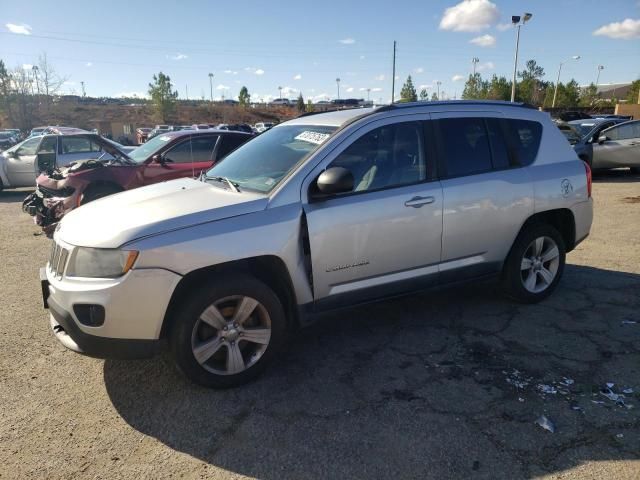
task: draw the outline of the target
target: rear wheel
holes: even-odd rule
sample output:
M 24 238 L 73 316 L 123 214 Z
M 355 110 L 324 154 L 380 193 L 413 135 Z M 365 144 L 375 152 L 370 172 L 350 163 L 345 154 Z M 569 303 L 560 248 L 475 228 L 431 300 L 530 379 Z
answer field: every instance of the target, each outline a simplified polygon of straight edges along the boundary
M 182 305 L 172 323 L 170 342 L 173 355 L 178 366 L 191 381 L 207 387 L 226 388 L 243 384 L 260 374 L 274 356 L 284 340 L 286 331 L 286 321 L 283 307 L 274 292 L 263 283 L 248 275 L 237 275 L 217 281 L 194 292 Z
M 556 229 L 546 224 L 534 224 L 524 229 L 519 235 L 514 243 L 504 266 L 502 284 L 507 295 L 522 303 L 534 303 L 540 301 L 550 295 L 557 286 L 564 269 L 566 254 L 566 248 L 562 237 Z

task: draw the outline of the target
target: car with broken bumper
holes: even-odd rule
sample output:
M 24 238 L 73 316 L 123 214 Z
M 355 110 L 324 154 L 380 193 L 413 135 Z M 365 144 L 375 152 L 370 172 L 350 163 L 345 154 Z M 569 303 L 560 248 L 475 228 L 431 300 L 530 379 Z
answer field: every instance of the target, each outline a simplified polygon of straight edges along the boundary
M 275 126 L 230 154 L 199 179 L 185 178 L 144 187 L 93 202 L 68 214 L 57 226 L 49 262 L 41 271 L 42 289 L 54 335 L 71 350 L 100 357 L 145 357 L 168 345 L 177 365 L 191 381 L 214 388 L 239 385 L 259 375 L 275 356 L 290 330 L 309 324 L 325 311 L 459 282 L 495 278 L 508 296 L 525 304 L 542 300 L 553 292 L 562 276 L 566 255 L 589 234 L 592 220 L 591 177 L 588 165 L 581 161 L 547 115 L 517 103 L 460 101 L 395 105 L 374 109 L 356 109 L 308 115 Z
M 73 209 L 100 198 L 123 191 L 163 181 L 184 177 L 194 177 L 209 168 L 231 151 L 251 138 L 251 135 L 235 132 L 224 132 L 211 130 L 206 132 L 183 131 L 171 132 L 155 137 L 141 146 L 126 153 L 120 148 L 116 148 L 110 140 L 102 139 L 108 144 L 101 147 L 111 154 L 108 158 L 78 161 L 65 168 L 56 168 L 40 175 L 36 181 L 36 191 L 23 201 L 23 210 L 34 218 L 35 222 L 49 232 L 64 215 Z

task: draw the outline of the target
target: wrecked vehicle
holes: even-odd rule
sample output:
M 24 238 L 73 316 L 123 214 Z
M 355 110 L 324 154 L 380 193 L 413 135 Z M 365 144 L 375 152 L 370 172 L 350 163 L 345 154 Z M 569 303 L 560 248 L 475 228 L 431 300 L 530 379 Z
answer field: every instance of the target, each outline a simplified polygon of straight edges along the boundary
M 36 181 L 36 191 L 28 196 L 23 203 L 23 211 L 34 217 L 35 222 L 43 228 L 45 232 L 50 233 L 61 218 L 72 209 L 102 197 L 141 186 L 182 177 L 195 177 L 253 136 L 244 133 L 210 130 L 201 132 L 187 131 L 171 132 L 155 137 L 127 154 L 110 141 L 102 139 L 101 147 L 104 151 L 107 158 L 90 159 L 78 161 L 65 168 L 54 168 L 40 175 Z
M 30 137 L 5 151 L 0 154 L 0 189 L 9 188 L 31 187 L 41 172 L 68 165 L 79 160 L 103 158 L 104 159 L 114 159 L 110 152 L 114 149 L 126 152 L 126 148 L 99 135 L 80 129 L 68 127 L 47 127 L 44 131 L 36 136 Z

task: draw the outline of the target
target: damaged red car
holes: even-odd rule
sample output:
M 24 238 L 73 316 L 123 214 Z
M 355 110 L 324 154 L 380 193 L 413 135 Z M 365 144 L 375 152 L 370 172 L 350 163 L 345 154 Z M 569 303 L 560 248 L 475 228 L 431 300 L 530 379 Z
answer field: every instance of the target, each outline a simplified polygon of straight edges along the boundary
M 253 135 L 240 132 L 209 130 L 205 131 L 181 131 L 165 133 L 154 138 L 128 153 L 121 151 L 113 144 L 106 141 L 100 146 L 110 155 L 108 159 L 93 159 L 77 161 L 64 168 L 58 167 L 41 174 L 36 181 L 36 190 L 23 201 L 23 211 L 34 217 L 34 221 L 48 233 L 53 231 L 58 221 L 70 210 L 102 197 L 133 188 L 182 177 L 197 177 L 233 150 L 253 137 Z

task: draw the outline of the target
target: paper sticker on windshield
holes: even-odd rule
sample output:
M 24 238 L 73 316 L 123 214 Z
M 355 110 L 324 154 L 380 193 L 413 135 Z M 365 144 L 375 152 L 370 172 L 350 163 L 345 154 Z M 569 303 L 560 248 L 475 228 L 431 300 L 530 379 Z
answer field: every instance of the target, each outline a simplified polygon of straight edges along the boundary
M 163 136 L 159 137 L 160 139 L 161 140 L 165 142 L 171 140 L 171 137 L 169 136 Z
M 325 141 L 331 134 L 309 131 L 304 131 L 294 138 L 298 140 L 304 141 L 318 145 L 319 145 Z

